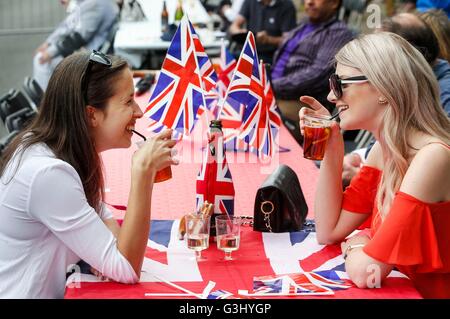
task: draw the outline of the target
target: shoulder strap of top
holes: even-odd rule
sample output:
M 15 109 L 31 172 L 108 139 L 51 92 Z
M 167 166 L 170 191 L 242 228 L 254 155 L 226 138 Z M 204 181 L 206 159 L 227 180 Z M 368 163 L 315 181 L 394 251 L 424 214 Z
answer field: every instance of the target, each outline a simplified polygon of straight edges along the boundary
M 440 144 L 444 146 L 445 147 L 450 150 L 450 145 L 446 144 L 443 142 L 429 142 L 431 143 L 427 143 L 426 145 L 433 144 Z

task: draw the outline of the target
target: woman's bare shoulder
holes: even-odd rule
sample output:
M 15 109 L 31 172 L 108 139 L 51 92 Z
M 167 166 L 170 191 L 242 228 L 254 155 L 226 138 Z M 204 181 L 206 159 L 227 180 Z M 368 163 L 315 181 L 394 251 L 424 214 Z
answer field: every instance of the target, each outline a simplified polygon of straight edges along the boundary
M 444 143 L 433 142 L 422 147 L 413 158 L 403 179 L 400 190 L 426 202 L 433 202 L 446 201 L 450 200 L 450 148 Z

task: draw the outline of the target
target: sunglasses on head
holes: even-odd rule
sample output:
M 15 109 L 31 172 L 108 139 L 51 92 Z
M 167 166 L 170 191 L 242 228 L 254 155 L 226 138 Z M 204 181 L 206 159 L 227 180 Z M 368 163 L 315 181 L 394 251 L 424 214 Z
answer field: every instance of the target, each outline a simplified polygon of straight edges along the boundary
M 351 77 L 343 79 L 340 79 L 338 75 L 336 74 L 332 74 L 329 79 L 330 88 L 333 92 L 336 98 L 337 99 L 341 98 L 343 94 L 342 85 L 344 84 L 361 83 L 366 82 L 368 81 L 367 77 L 362 75 L 360 76 Z
M 86 104 L 88 103 L 87 98 L 87 90 L 91 71 L 94 64 L 100 64 L 106 67 L 111 67 L 112 63 L 109 57 L 100 51 L 94 50 L 93 51 L 90 55 L 89 61 L 85 71 L 82 78 L 82 90 L 84 98 L 84 100 Z

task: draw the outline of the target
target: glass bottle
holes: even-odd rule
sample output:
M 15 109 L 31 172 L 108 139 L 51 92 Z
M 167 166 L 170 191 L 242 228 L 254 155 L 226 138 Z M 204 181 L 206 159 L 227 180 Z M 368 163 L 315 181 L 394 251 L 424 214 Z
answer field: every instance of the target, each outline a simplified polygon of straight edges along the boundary
M 177 7 L 175 13 L 175 17 L 174 21 L 175 25 L 179 25 L 184 14 L 183 12 L 182 5 L 182 0 L 178 0 Z
M 234 215 L 234 201 L 235 191 L 231 173 L 226 160 L 225 147 L 223 140 L 222 124 L 220 120 L 212 120 L 209 127 L 208 142 L 203 158 L 202 166 L 197 178 L 196 186 L 197 202 L 196 208 L 199 212 L 205 200 L 214 205 L 214 210 L 211 218 L 210 239 L 215 241 L 216 232 L 215 223 L 215 217 L 222 214 Z
M 169 15 L 167 10 L 166 1 L 164 0 L 163 3 L 163 8 L 161 14 L 161 32 L 164 33 L 168 30 L 168 23 L 169 25 L 168 19 Z

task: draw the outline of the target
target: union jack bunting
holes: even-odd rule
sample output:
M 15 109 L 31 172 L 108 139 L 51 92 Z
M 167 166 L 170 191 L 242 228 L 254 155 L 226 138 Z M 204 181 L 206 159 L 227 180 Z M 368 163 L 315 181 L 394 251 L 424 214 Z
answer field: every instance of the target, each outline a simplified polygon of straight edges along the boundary
M 172 40 L 163 63 L 162 68 L 156 83 L 153 87 L 149 103 L 144 114 L 167 128 L 171 128 L 180 133 L 186 135 L 191 132 L 198 117 L 199 109 L 206 107 L 204 94 L 215 87 L 217 76 L 192 25 L 185 14 Z
M 278 133 L 281 123 L 281 119 L 271 87 L 270 82 L 267 78 L 266 70 L 262 61 L 259 63 L 259 70 L 260 80 L 253 76 L 250 86 L 250 94 L 253 94 L 257 99 L 257 103 L 253 104 L 247 104 L 242 119 L 241 138 L 248 137 L 250 146 L 258 150 L 260 156 L 264 156 L 272 157 L 274 152 L 275 138 Z

